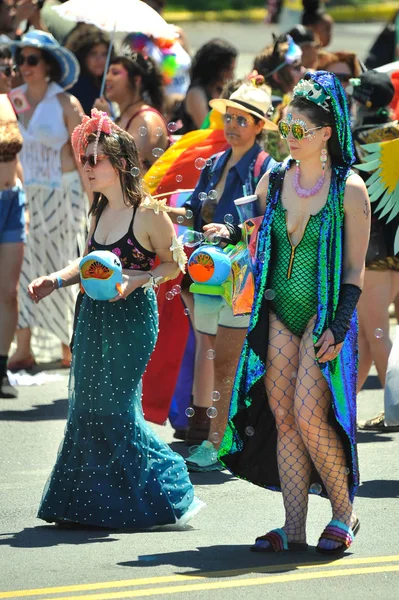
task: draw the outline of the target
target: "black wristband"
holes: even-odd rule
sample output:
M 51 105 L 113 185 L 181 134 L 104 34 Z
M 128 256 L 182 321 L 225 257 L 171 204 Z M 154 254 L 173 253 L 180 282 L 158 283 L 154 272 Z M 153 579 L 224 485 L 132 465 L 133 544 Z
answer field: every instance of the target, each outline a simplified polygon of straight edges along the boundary
M 229 232 L 230 242 L 231 244 L 235 245 L 239 243 L 241 241 L 242 237 L 242 230 L 238 225 L 227 223 L 223 224 L 225 225 Z
M 339 303 L 336 312 L 335 318 L 330 328 L 334 336 L 335 344 L 339 344 L 343 342 L 350 326 L 350 322 L 362 291 L 358 286 L 351 284 L 342 284 L 340 292 Z

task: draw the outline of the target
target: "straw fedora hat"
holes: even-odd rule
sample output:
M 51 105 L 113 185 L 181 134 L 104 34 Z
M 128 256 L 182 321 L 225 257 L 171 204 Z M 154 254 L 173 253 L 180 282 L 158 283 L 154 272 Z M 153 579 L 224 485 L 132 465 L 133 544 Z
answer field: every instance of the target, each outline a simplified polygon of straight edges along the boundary
M 278 131 L 277 125 L 272 122 L 267 116 L 272 106 L 271 97 L 265 89 L 256 86 L 250 83 L 244 83 L 227 99 L 218 98 L 214 99 L 209 102 L 210 106 L 219 112 L 225 115 L 227 107 L 235 108 L 248 113 L 264 121 L 263 130 Z

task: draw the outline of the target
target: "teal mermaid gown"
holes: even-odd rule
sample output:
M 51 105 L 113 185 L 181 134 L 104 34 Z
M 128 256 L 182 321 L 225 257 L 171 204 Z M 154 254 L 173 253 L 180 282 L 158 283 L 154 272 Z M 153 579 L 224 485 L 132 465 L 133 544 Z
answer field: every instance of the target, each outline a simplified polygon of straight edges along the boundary
M 75 334 L 69 388 L 69 410 L 65 434 L 55 465 L 43 494 L 38 517 L 48 522 L 65 523 L 76 523 L 109 528 L 145 528 L 187 521 L 203 504 L 195 498 L 184 460 L 159 439 L 145 421 L 141 404 L 141 379 L 156 342 L 158 325 L 157 302 L 153 290 L 146 294 L 140 287 L 125 300 L 114 303 L 96 301 L 84 294 Z M 155 256 L 139 246 L 134 238 L 131 225 L 125 237 L 116 244 L 106 247 L 96 243 L 93 236 L 88 249 L 106 249 L 114 251 L 120 258 L 124 268 L 140 268 L 145 271 L 153 265 Z

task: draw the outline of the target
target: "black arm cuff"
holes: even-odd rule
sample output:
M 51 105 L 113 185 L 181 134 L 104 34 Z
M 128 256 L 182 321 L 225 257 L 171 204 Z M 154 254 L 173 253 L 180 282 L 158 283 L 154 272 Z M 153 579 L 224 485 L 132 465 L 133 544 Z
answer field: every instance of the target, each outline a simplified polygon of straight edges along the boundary
M 350 322 L 362 291 L 358 286 L 351 284 L 343 284 L 341 287 L 339 301 L 334 321 L 331 325 L 330 328 L 334 336 L 335 344 L 339 344 L 343 342 L 350 326 Z
M 228 223 L 224 223 L 229 232 L 230 243 L 234 245 L 238 244 L 241 241 L 242 237 L 242 228 L 237 225 Z

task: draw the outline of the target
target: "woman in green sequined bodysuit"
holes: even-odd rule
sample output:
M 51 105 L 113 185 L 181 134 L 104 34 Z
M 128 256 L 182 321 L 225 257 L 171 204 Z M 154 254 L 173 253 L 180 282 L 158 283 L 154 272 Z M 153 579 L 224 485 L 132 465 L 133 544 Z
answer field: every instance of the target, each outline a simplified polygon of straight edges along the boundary
M 272 226 L 272 247 L 270 289 L 269 293 L 272 311 L 287 328 L 298 337 L 302 337 L 311 318 L 317 313 L 317 251 L 320 232 L 322 210 L 310 216 L 304 230 L 303 236 L 297 244 L 293 245 L 287 230 L 286 214 L 287 210 L 283 208 L 280 197 L 276 207 L 276 211 Z
M 320 537 L 317 550 L 328 554 L 343 553 L 350 545 L 360 524 L 352 508 L 358 480 L 356 446 L 354 435 L 356 424 L 356 325 L 355 308 L 362 286 L 370 222 L 369 202 L 366 189 L 361 179 L 350 171 L 353 155 L 347 108 L 344 92 L 335 76 L 321 71 L 307 76 L 289 105 L 285 131 L 292 158 L 262 178 L 256 191 L 265 215 L 257 236 L 257 264 L 255 270 L 255 294 L 251 320 L 237 372 L 230 409 L 229 421 L 219 454 L 219 460 L 236 475 L 272 490 L 282 490 L 286 518 L 283 527 L 258 538 L 252 549 L 259 552 L 306 550 L 306 525 L 309 493 L 327 496 L 331 503 L 333 518 Z M 302 128 L 303 138 L 292 135 L 295 125 Z M 327 151 L 324 175 L 321 161 Z M 221 235 L 226 235 L 222 225 L 217 231 Z M 319 87 L 311 83 L 314 76 Z M 206 230 L 215 231 L 214 224 Z

